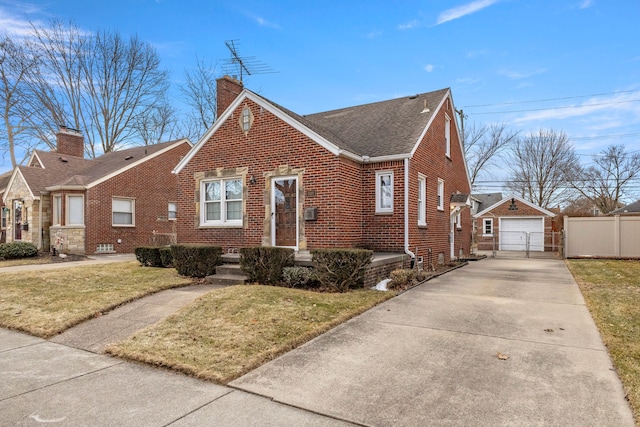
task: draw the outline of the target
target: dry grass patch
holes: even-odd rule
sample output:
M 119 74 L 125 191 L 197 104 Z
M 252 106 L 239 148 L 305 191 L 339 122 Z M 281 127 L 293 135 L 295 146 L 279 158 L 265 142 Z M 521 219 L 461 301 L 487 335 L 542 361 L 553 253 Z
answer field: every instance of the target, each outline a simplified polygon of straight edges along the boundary
M 637 422 L 640 422 L 640 261 L 618 260 L 568 260 L 567 263 L 580 287 L 588 308 L 599 329 L 604 342 L 607 347 L 617 371 L 622 381 Z
M 117 356 L 174 369 L 201 378 L 225 384 L 281 354 L 286 352 L 356 315 L 395 295 L 395 293 L 363 290 L 340 294 L 319 293 L 310 291 L 255 285 L 245 285 L 225 288 L 207 294 L 169 318 L 138 333 L 121 343 L 108 347 L 107 352 Z
M 178 276 L 174 269 L 156 269 L 140 267 L 136 261 L 66 268 L 52 270 L 30 271 L 0 274 L 0 326 L 23 331 L 45 338 L 55 335 L 83 321 L 114 308 L 124 303 L 161 290 L 189 284 L 191 280 Z

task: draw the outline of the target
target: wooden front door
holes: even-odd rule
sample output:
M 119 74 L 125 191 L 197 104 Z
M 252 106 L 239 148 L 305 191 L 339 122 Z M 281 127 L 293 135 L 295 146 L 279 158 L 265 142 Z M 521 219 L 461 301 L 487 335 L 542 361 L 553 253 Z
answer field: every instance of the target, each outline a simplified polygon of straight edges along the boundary
M 290 178 L 276 179 L 273 180 L 272 196 L 273 195 L 272 205 L 274 220 L 273 219 L 274 239 L 274 246 L 289 247 L 297 247 L 297 178 Z

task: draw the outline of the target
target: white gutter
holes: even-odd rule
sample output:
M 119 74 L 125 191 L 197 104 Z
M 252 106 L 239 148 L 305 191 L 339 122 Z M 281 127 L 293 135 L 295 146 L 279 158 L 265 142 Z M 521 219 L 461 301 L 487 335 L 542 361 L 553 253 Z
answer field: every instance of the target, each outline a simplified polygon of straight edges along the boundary
M 404 220 L 404 250 L 406 254 L 410 256 L 413 261 L 415 261 L 416 257 L 414 253 L 410 251 L 409 246 L 409 159 L 405 157 L 404 162 L 404 212 L 405 216 Z

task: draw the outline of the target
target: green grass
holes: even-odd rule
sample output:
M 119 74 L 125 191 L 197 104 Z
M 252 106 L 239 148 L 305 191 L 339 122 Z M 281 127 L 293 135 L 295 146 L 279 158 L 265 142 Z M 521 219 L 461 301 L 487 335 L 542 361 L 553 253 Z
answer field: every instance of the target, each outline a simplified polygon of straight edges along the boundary
M 174 269 L 145 268 L 140 266 L 136 261 L 46 270 L 5 273 L 0 274 L 0 326 L 22 331 L 45 338 L 50 337 L 99 314 L 110 310 L 122 304 L 161 290 L 186 285 L 192 281 L 178 275 Z
M 603 340 L 608 349 L 618 374 L 622 381 L 635 417 L 637 425 L 640 421 L 640 261 L 634 260 L 568 260 L 567 263 L 582 292 L 589 310 L 601 334 Z
M 356 315 L 395 295 L 395 293 L 364 290 L 335 294 L 257 285 L 246 285 L 225 288 L 207 294 L 169 318 L 134 335 L 125 341 L 111 346 L 106 351 L 120 357 L 174 369 L 201 378 L 225 384 L 281 354 L 286 352 Z

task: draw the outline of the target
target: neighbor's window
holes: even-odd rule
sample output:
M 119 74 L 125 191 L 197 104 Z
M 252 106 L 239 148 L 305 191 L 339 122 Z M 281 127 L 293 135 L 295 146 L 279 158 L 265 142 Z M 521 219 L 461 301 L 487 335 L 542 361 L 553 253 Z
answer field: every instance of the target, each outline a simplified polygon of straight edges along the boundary
M 81 195 L 67 195 L 66 212 L 66 225 L 84 225 L 84 197 Z
M 418 225 L 426 225 L 426 177 L 420 174 L 418 177 Z
M 493 223 L 492 219 L 484 219 L 483 222 L 483 235 L 492 235 L 493 233 Z
M 450 141 L 451 131 L 451 121 L 449 117 L 445 115 L 445 153 L 447 157 L 450 157 L 451 139 Z
M 440 210 L 444 210 L 444 180 L 440 179 L 438 179 L 437 196 L 437 209 Z
M 389 213 L 393 212 L 393 171 L 376 171 L 376 213 Z
M 168 219 L 171 220 L 176 220 L 177 218 L 177 203 L 175 202 L 169 202 L 168 205 Z
M 127 198 L 112 198 L 112 226 L 134 226 L 135 224 L 134 218 L 135 214 L 135 200 Z
M 54 225 L 61 225 L 62 215 L 62 196 L 53 196 L 52 205 L 53 203 L 52 224 Z
M 242 225 L 242 211 L 243 193 L 242 178 L 232 178 L 230 179 L 209 180 L 201 182 L 201 225 L 208 225 L 238 226 Z

